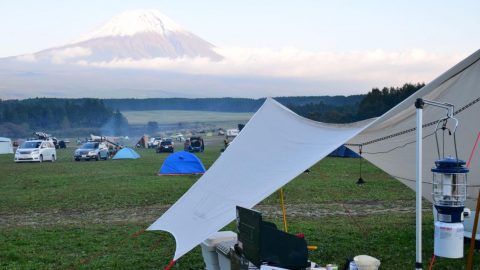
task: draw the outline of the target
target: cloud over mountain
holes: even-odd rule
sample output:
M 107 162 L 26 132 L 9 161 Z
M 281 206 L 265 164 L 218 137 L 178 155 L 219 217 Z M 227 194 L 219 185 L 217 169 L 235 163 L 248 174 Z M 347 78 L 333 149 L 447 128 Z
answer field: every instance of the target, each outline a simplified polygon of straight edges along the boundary
M 406 82 L 427 82 L 464 57 L 465 55 L 428 52 L 419 48 L 398 52 L 381 50 L 338 52 L 316 52 L 287 48 L 281 49 L 259 48 L 219 48 L 188 31 L 163 14 L 155 10 L 135 10 L 121 13 L 93 31 L 68 44 L 35 53 L 0 59 L 0 98 L 19 98 L 35 96 L 94 97 L 127 97 L 132 95 L 146 97 L 190 97 L 209 96 L 213 97 L 234 96 L 253 97 L 291 95 L 320 95 L 351 94 L 364 92 L 375 86 L 400 85 Z
M 137 60 L 144 59 L 163 58 L 172 59 L 182 57 L 204 57 L 213 61 L 222 60 L 221 56 L 214 51 L 214 45 L 189 32 L 158 11 L 154 10 L 135 10 L 124 12 L 116 16 L 97 29 L 82 36 L 72 43 L 55 48 L 47 49 L 31 55 L 19 56 L 18 60 L 42 61 L 57 64 L 99 61 L 112 61 L 120 59 L 130 59 Z

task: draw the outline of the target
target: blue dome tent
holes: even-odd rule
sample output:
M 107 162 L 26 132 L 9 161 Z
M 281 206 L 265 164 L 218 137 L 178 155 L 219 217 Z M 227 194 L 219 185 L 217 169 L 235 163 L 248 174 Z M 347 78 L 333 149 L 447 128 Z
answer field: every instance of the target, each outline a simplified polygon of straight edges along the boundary
M 159 175 L 179 175 L 198 174 L 202 174 L 205 172 L 205 168 L 199 158 L 193 154 L 185 151 L 180 151 L 175 153 L 168 156 L 163 163 L 159 171 Z
M 112 159 L 112 160 L 123 159 L 136 159 L 140 158 L 140 155 L 130 148 L 123 148 L 115 154 L 115 155 Z
M 344 145 L 343 145 L 339 147 L 327 156 L 332 157 L 343 157 L 356 158 L 360 158 L 360 156 L 356 153 Z

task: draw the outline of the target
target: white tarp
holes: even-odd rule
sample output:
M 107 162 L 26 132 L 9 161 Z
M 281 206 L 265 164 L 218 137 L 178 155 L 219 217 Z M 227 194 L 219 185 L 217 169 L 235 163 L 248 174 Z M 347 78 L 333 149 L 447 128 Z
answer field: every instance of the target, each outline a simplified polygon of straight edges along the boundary
M 175 260 L 196 246 L 209 236 L 229 223 L 235 218 L 235 206 L 252 207 L 259 202 L 346 142 L 353 145 L 361 144 L 363 148 L 363 156 L 380 168 L 414 189 L 415 161 L 415 113 L 414 102 L 417 97 L 454 104 L 459 111 L 456 115 L 461 122 L 457 134 L 458 152 L 460 158 L 467 159 L 480 129 L 478 118 L 480 118 L 480 51 L 477 51 L 378 119 L 349 125 L 329 125 L 308 120 L 299 116 L 271 99 L 267 100 L 246 126 L 235 140 L 206 173 L 160 218 L 147 229 L 150 230 L 163 230 L 172 233 L 176 240 Z M 432 133 L 435 125 L 424 126 L 424 151 L 423 176 L 427 183 L 423 190 L 425 198 L 431 199 L 431 188 L 428 184 L 431 175 L 430 170 L 438 156 Z M 473 159 L 469 181 L 470 207 L 480 184 L 479 155 Z M 446 114 L 441 110 L 427 105 L 424 111 L 424 124 L 432 123 Z M 451 143 L 446 143 L 447 152 L 451 153 Z M 358 151 L 358 146 L 351 146 L 351 150 Z
M 235 219 L 235 209 L 237 205 L 250 208 L 287 183 L 354 136 L 364 128 L 367 122 L 363 122 L 346 126 L 342 125 L 330 125 L 309 120 L 299 116 L 272 99 L 268 99 L 261 107 L 217 161 L 212 166 L 163 216 L 150 226 L 147 230 L 162 230 L 170 232 L 175 238 L 176 242 L 175 260 L 185 254 L 212 234 L 216 232 Z

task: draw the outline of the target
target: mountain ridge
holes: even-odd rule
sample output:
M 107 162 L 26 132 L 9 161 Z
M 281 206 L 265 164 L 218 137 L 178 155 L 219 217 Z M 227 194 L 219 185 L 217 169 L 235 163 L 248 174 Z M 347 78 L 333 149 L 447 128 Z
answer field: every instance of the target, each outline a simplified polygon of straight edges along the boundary
M 70 43 L 49 48 L 30 54 L 14 56 L 17 60 L 25 62 L 38 62 L 57 64 L 67 64 L 86 65 L 97 63 L 126 60 L 137 60 L 161 58 L 173 59 L 186 57 L 191 58 L 201 57 L 216 61 L 222 60 L 223 56 L 215 51 L 215 46 L 183 28 L 171 19 L 156 10 L 129 10 L 115 16 L 101 26 L 87 33 Z

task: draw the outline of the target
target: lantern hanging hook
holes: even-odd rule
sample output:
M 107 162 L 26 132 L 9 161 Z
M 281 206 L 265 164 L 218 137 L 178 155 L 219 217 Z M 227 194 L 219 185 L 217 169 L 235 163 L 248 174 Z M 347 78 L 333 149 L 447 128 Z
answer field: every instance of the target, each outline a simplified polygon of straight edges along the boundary
M 443 148 L 443 155 L 440 155 L 440 149 L 438 139 L 438 135 L 437 133 L 440 128 L 444 131 L 448 129 L 450 136 L 453 132 L 453 139 L 456 159 L 458 162 L 458 154 L 456 142 L 456 138 L 455 133 L 459 123 L 458 119 L 454 117 L 454 105 L 449 103 L 444 103 L 433 101 L 422 99 L 423 103 L 429 105 L 442 108 L 446 110 L 446 116 L 441 118 L 436 121 L 437 123 L 435 129 L 435 135 L 437 146 L 437 152 L 440 160 L 445 154 Z M 453 130 L 447 128 L 447 124 L 450 119 L 454 121 Z M 439 129 L 440 123 L 442 125 Z M 443 143 L 444 145 L 444 138 Z

